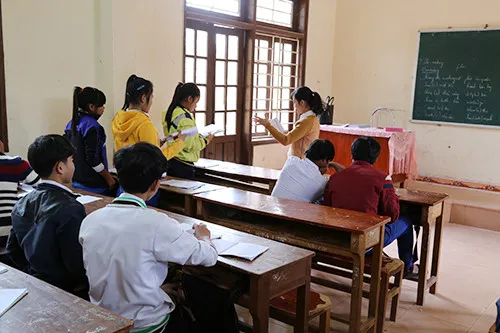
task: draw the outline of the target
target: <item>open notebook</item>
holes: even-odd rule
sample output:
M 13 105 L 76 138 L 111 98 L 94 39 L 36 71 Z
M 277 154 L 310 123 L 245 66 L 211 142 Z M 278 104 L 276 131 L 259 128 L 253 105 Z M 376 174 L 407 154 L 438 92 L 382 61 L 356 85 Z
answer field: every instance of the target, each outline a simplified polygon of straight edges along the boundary
M 220 238 L 212 240 L 212 241 L 216 248 L 219 255 L 224 256 L 232 256 L 252 261 L 256 258 L 263 253 L 268 250 L 268 247 L 263 246 L 255 244 L 233 241 Z
M 171 180 L 162 181 L 161 184 L 164 185 L 177 188 L 189 190 L 194 190 L 199 188 L 203 186 L 204 184 L 194 181 L 187 181 L 183 180 L 169 179 Z
M 12 307 L 29 292 L 25 288 L 19 289 L 14 289 L 0 288 L 0 317 L 5 313 Z

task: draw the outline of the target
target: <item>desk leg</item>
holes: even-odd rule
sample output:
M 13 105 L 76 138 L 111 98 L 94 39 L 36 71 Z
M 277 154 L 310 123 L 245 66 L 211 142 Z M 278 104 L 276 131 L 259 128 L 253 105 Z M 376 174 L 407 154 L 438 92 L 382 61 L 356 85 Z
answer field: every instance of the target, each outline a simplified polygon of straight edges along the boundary
M 430 221 L 431 217 L 428 206 L 422 209 L 422 229 L 423 227 L 421 250 L 419 271 L 418 284 L 417 301 L 417 305 L 423 306 L 424 301 L 424 297 L 427 287 L 427 277 L 428 255 L 429 239 Z
M 363 293 L 363 284 L 365 260 L 365 236 L 358 234 L 352 234 L 351 243 L 351 250 L 353 253 L 353 269 L 352 282 L 351 301 L 350 316 L 349 333 L 359 333 L 361 329 L 361 317 Z
M 311 269 L 311 263 L 312 259 L 308 258 L 306 261 L 305 279 L 305 283 L 297 289 L 296 317 L 294 332 L 297 333 L 308 333 L 308 316 L 310 299 L 310 291 Z
M 184 202 L 185 200 L 184 207 L 184 215 L 191 217 L 195 217 L 196 215 L 196 202 L 192 196 L 186 195 L 185 194 Z
M 252 277 L 250 283 L 250 309 L 249 309 L 253 319 L 253 332 L 258 333 L 267 333 L 269 330 L 269 303 L 270 299 L 269 288 L 270 285 L 269 276 L 261 276 L 259 277 Z
M 373 252 L 371 270 L 370 290 L 369 297 L 369 302 L 368 319 L 375 318 L 374 326 L 370 328 L 369 332 L 374 332 L 377 326 L 378 310 L 379 312 L 378 306 L 380 294 L 381 282 L 381 275 L 382 257 L 384 234 L 385 230 L 385 226 L 382 226 L 380 229 L 379 243 L 373 247 Z
M 431 277 L 435 277 L 436 279 L 433 285 L 431 286 L 430 291 L 431 295 L 436 293 L 437 279 L 440 258 L 440 254 L 442 239 L 443 216 L 444 204 L 440 216 L 436 219 L 435 228 L 434 238 L 433 251 L 431 271 Z

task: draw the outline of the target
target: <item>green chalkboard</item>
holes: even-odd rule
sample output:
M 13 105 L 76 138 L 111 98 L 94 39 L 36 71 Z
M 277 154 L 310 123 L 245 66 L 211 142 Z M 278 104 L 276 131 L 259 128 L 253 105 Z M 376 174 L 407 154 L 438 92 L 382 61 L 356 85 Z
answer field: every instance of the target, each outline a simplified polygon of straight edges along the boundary
M 500 30 L 483 30 L 479 31 L 461 31 L 421 32 L 420 36 L 415 83 L 412 119 L 424 121 L 493 126 L 500 126 Z

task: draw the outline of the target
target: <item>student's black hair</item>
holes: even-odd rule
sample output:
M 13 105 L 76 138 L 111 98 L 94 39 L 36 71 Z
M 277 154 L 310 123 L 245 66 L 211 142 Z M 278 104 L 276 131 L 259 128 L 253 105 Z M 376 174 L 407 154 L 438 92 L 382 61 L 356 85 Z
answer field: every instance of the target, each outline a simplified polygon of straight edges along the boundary
M 86 112 L 90 112 L 89 108 L 89 104 L 93 104 L 96 107 L 100 107 L 106 104 L 106 97 L 104 93 L 98 89 L 92 87 L 88 87 L 82 88 L 77 86 L 74 88 L 73 97 L 72 124 L 71 129 L 73 137 L 76 131 L 78 115 L 78 111 L 82 110 Z
M 31 166 L 38 175 L 43 178 L 49 177 L 52 173 L 54 166 L 59 162 L 66 163 L 68 158 L 74 154 L 75 149 L 67 139 L 60 135 L 52 134 L 50 135 L 45 135 L 37 137 L 33 143 L 28 147 L 28 160 Z
M 143 193 L 147 192 L 151 185 L 156 181 L 162 178 L 163 173 L 167 171 L 168 164 L 167 160 L 159 148 L 151 144 L 143 142 L 138 143 L 121 149 L 116 152 L 114 156 L 114 164 L 116 168 L 119 182 L 125 192 L 132 193 Z
M 133 74 L 128 78 L 126 85 L 125 100 L 122 110 L 127 110 L 130 104 L 140 104 L 142 95 L 145 95 L 148 103 L 151 96 L 153 92 L 153 86 L 152 82 L 141 77 L 137 76 Z
M 351 147 L 351 153 L 354 161 L 364 161 L 369 163 L 373 165 L 375 163 L 379 156 L 381 148 L 378 142 L 374 139 L 370 137 L 363 137 L 356 139 L 353 143 Z
M 311 144 L 305 153 L 305 157 L 312 161 L 316 161 L 325 160 L 332 161 L 335 156 L 335 151 L 333 143 L 331 141 L 322 139 L 315 139 Z
M 165 117 L 165 121 L 169 129 L 172 121 L 172 116 L 173 112 L 176 107 L 181 106 L 181 102 L 185 100 L 189 97 L 195 98 L 200 96 L 200 91 L 197 85 L 193 83 L 184 83 L 179 82 L 176 88 L 171 102 L 169 106 Z
M 298 102 L 302 101 L 306 101 L 311 109 L 316 115 L 321 115 L 324 111 L 324 107 L 323 102 L 318 92 L 313 92 L 309 87 L 304 86 L 296 89 L 292 94 L 292 98 L 295 98 Z

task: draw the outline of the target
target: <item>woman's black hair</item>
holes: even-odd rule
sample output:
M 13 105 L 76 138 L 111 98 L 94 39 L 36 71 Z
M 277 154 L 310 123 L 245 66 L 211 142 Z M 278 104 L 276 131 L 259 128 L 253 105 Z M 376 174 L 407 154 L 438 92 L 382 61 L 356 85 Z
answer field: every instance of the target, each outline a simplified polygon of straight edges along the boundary
M 122 110 L 126 111 L 129 107 L 131 103 L 137 105 L 141 103 L 141 97 L 146 94 L 146 100 L 149 104 L 149 100 L 153 92 L 153 86 L 152 82 L 141 77 L 137 76 L 133 74 L 128 78 L 126 85 L 125 101 Z
M 100 107 L 106 104 L 106 97 L 104 93 L 98 89 L 91 87 L 87 87 L 83 88 L 76 86 L 73 93 L 73 101 L 72 120 L 71 131 L 73 136 L 76 131 L 79 110 L 82 110 L 86 112 L 90 112 L 89 105 L 92 104 L 96 107 Z
M 188 83 L 182 84 L 184 83 L 179 82 L 175 90 L 174 95 L 171 102 L 169 106 L 165 117 L 165 121 L 169 129 L 172 121 L 172 116 L 173 112 L 176 107 L 181 106 L 181 102 L 185 100 L 189 97 L 195 98 L 200 96 L 200 91 L 196 84 L 192 83 Z
M 324 111 L 324 107 L 323 102 L 318 92 L 313 92 L 309 87 L 304 86 L 296 89 L 292 94 L 292 98 L 295 98 L 298 102 L 302 101 L 306 101 L 311 109 L 316 115 L 321 115 Z

